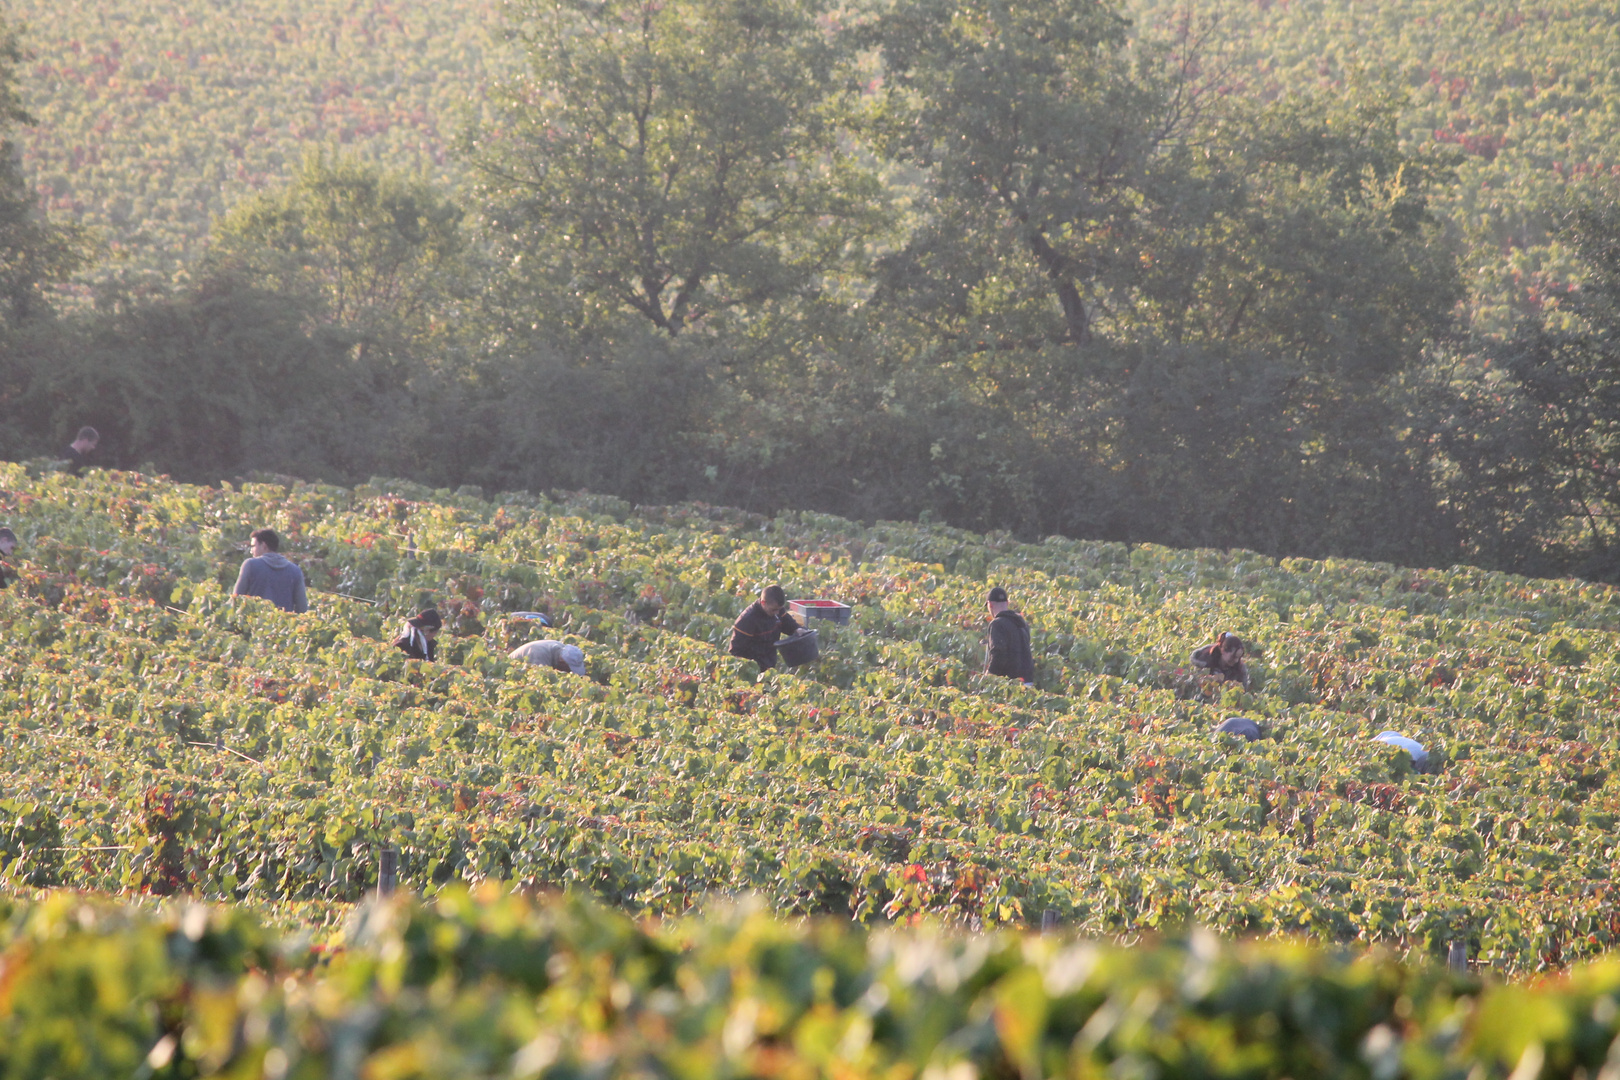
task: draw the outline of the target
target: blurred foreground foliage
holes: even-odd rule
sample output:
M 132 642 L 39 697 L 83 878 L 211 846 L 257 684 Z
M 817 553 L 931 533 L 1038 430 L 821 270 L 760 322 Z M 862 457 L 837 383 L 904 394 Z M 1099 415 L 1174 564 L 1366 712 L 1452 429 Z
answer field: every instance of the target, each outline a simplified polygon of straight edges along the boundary
M 875 931 L 832 921 L 783 921 L 740 903 L 672 923 L 640 923 L 569 896 L 534 900 L 487 889 L 446 891 L 428 906 L 405 899 L 364 905 L 343 931 L 320 942 L 267 929 L 241 910 L 177 904 L 137 909 L 60 893 L 10 905 L 0 940 L 0 1070 L 13 1077 L 603 1077 L 981 1077 L 1112 1076 L 1275 1078 L 1321 1075 L 1379 1078 L 1562 1077 L 1604 1075 L 1620 1047 L 1620 967 L 1610 960 L 1533 987 L 1488 983 L 1425 966 L 1282 943 L 1231 945 L 1203 933 L 1123 947 L 1055 936 L 949 934 L 926 926 Z

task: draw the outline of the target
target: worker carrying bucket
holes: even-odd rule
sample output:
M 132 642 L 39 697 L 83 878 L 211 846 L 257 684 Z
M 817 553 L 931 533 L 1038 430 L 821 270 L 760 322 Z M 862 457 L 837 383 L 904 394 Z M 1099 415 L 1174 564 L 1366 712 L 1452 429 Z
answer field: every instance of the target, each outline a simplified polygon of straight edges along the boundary
M 786 612 L 787 602 L 784 590 L 778 585 L 769 585 L 763 589 L 758 600 L 751 604 L 737 619 L 733 625 L 729 648 L 731 654 L 754 661 L 762 671 L 775 667 L 778 660 L 778 641 L 788 635 L 788 640 L 782 642 L 782 661 L 791 667 L 817 658 L 814 631 L 805 632 L 792 615 Z M 808 658 L 804 646 L 791 644 L 802 641 L 809 637 Z

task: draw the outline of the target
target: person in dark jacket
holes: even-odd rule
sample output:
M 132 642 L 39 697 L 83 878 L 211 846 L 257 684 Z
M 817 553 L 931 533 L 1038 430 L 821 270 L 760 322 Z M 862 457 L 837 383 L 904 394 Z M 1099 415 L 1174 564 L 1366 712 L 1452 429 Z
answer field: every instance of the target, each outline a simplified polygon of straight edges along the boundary
M 1264 735 L 1258 724 L 1253 720 L 1239 715 L 1224 719 L 1215 729 L 1216 733 L 1239 736 L 1248 741 L 1254 741 L 1262 739 Z
M 99 445 L 99 434 L 95 428 L 88 426 L 83 426 L 63 455 L 67 463 L 62 470 L 71 475 L 79 475 L 88 461 L 88 455 Z
M 441 616 L 436 609 L 428 608 L 405 620 L 402 634 L 392 642 L 394 646 L 402 650 L 408 658 L 432 662 L 435 657 L 435 635 L 443 625 Z
M 987 674 L 1015 678 L 1026 683 L 1034 683 L 1034 668 L 1029 627 L 1023 616 L 1010 607 L 1006 590 L 998 586 L 988 591 L 987 602 L 990 618 L 986 669 Z
M 0 527 L 0 557 L 9 558 L 17 546 L 18 541 L 13 531 L 8 527 Z M 6 589 L 13 577 L 8 567 L 0 567 L 0 589 Z
M 279 553 L 279 536 L 273 529 L 261 528 L 250 533 L 251 557 L 242 563 L 233 594 L 265 598 L 286 612 L 303 613 L 308 609 L 305 578 L 299 567 Z
M 775 667 L 777 660 L 776 643 L 781 636 L 793 634 L 800 629 L 799 623 L 786 610 L 785 591 L 778 585 L 771 585 L 763 589 L 759 599 L 750 605 L 737 619 L 733 625 L 729 648 L 730 654 L 753 660 L 762 671 Z
M 1191 656 L 1191 663 L 1196 667 L 1221 676 L 1248 689 L 1250 685 L 1250 674 L 1244 662 L 1245 645 L 1237 635 L 1226 632 L 1220 632 L 1215 642 L 1197 649 Z

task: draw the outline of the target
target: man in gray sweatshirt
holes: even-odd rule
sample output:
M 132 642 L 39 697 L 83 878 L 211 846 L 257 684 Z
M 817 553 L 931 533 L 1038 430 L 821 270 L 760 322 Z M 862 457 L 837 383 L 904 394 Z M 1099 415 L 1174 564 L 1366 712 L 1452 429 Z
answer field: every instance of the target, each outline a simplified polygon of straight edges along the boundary
M 286 611 L 302 613 L 308 610 L 304 575 L 299 567 L 279 553 L 280 538 L 273 529 L 264 528 L 253 531 L 250 538 L 252 556 L 243 562 L 233 592 L 237 595 L 246 595 L 264 598 Z

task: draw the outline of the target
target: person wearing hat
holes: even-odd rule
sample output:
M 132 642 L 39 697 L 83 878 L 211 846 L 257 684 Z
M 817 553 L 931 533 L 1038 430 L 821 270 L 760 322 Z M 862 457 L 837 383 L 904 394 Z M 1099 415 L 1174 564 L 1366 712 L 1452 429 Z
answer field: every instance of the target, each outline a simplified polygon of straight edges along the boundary
M 0 527 L 0 557 L 9 558 L 17 546 L 18 541 L 13 531 L 8 527 Z M 0 568 L 0 589 L 4 589 L 12 581 L 12 576 L 7 568 Z
M 762 590 L 759 600 L 753 603 L 738 617 L 733 626 L 729 647 L 730 654 L 753 660 L 762 671 L 772 668 L 777 662 L 776 642 L 784 635 L 790 635 L 801 629 L 798 623 L 786 610 L 785 591 L 778 585 L 770 585 Z
M 1015 679 L 1032 684 L 1034 680 L 1034 666 L 1032 653 L 1030 628 L 1023 616 L 1010 607 L 1007 593 L 1004 588 L 997 586 L 990 589 L 986 599 L 990 614 L 985 673 Z
M 435 656 L 435 635 L 443 625 L 441 615 L 432 607 L 404 620 L 403 633 L 392 643 L 404 652 L 408 658 L 432 662 Z
M 585 675 L 583 652 L 577 645 L 547 639 L 531 641 L 515 649 L 509 654 L 510 658 L 523 660 L 531 664 L 550 667 L 561 672 Z
M 1191 654 L 1190 661 L 1195 667 L 1237 683 L 1247 690 L 1250 686 L 1250 674 L 1244 662 L 1245 646 L 1241 639 L 1232 633 L 1220 632 L 1214 642 L 1198 649 Z

